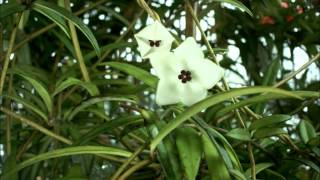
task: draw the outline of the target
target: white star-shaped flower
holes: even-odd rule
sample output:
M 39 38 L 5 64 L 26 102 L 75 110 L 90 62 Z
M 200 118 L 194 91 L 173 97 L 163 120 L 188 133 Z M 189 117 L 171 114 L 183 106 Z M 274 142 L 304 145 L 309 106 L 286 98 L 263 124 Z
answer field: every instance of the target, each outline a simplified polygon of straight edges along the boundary
M 159 21 L 155 21 L 153 24 L 149 25 L 136 34 L 134 35 L 137 41 L 138 45 L 138 49 L 140 53 L 143 58 L 148 58 L 150 54 L 154 52 L 166 50 L 164 51 L 170 51 L 172 43 L 174 40 L 173 36 L 170 33 Z
M 204 58 L 204 55 L 201 49 L 193 38 L 187 38 L 183 43 L 172 52 L 168 51 L 159 51 L 152 54 L 150 58 L 151 65 L 153 66 L 160 80 L 157 87 L 156 98 L 157 105 L 167 105 L 181 102 L 186 105 L 189 106 L 203 99 L 207 96 L 207 90 L 213 87 L 224 75 L 224 69 L 209 60 Z

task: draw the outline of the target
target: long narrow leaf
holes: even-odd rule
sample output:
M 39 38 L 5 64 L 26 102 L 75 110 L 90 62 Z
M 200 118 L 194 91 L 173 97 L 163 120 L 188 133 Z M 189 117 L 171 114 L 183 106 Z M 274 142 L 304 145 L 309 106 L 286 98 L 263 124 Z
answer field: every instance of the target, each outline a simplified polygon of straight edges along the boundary
M 96 52 L 96 53 L 99 57 L 101 53 L 100 50 L 98 43 L 92 32 L 78 17 L 74 15 L 70 12 L 63 8 L 56 5 L 55 4 L 44 1 L 38 0 L 33 3 L 33 7 L 37 9 L 42 9 L 47 16 L 51 16 L 52 17 L 54 15 L 59 16 L 73 23 L 88 39 L 94 48 Z
M 93 154 L 97 155 L 102 154 L 113 155 L 118 156 L 127 157 L 131 156 L 131 153 L 127 151 L 120 149 L 112 147 L 98 146 L 78 146 L 76 147 L 72 147 L 54 150 L 38 155 L 23 162 L 17 165 L 15 169 L 13 169 L 9 172 L 6 174 L 4 174 L 4 176 L 8 176 L 12 173 L 19 171 L 24 168 L 33 164 L 46 160 L 59 157 L 74 155 L 85 154 Z
M 152 151 L 153 150 L 154 150 L 158 143 L 173 130 L 185 121 L 191 117 L 204 109 L 232 98 L 237 96 L 268 92 L 281 94 L 294 97 L 300 99 L 300 97 L 287 91 L 281 90 L 281 89 L 266 87 L 251 87 L 247 88 L 241 88 L 232 90 L 227 92 L 219 93 L 214 96 L 205 99 L 201 101 L 186 109 L 186 111 L 180 114 L 174 119 L 169 122 L 160 132 L 158 136 L 153 139 L 150 145 Z

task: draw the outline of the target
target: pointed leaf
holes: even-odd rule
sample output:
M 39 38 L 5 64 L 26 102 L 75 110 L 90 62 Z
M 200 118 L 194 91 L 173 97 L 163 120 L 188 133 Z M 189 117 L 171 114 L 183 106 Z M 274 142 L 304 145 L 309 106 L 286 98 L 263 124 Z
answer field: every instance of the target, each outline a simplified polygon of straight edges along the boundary
M 255 139 L 256 138 L 258 139 L 274 136 L 281 134 L 286 134 L 287 132 L 280 128 L 261 128 L 257 130 L 256 130 L 253 135 Z
M 179 155 L 181 161 L 184 168 L 186 174 L 189 180 L 193 180 L 196 179 L 196 178 L 199 168 L 202 152 L 201 145 L 201 140 L 199 135 L 194 129 L 189 127 L 184 127 L 186 128 L 181 128 L 177 129 L 176 134 L 176 142 Z
M 37 9 L 42 9 L 46 15 L 52 17 L 54 16 L 61 17 L 69 21 L 75 25 L 88 39 L 94 48 L 96 52 L 96 53 L 99 57 L 101 53 L 100 50 L 98 43 L 92 32 L 81 20 L 81 19 L 74 15 L 70 12 L 63 8 L 58 6 L 55 4 L 40 0 L 38 0 L 33 3 L 33 7 Z
M 273 163 L 258 163 L 260 164 L 256 164 L 255 168 L 256 170 L 256 174 L 257 174 L 262 171 L 274 165 Z M 252 178 L 251 177 L 251 168 L 250 168 L 246 170 L 245 174 L 248 179 Z
M 317 137 L 316 132 L 313 126 L 310 122 L 306 120 L 302 120 L 300 123 L 299 128 L 300 135 L 303 142 L 306 144 L 313 138 Z
M 44 102 L 47 108 L 48 112 L 51 112 L 52 110 L 52 100 L 47 90 L 41 83 L 34 79 L 23 74 L 17 74 L 19 75 L 25 79 L 33 86 Z
M 249 141 L 251 140 L 251 136 L 249 131 L 245 129 L 237 128 L 235 129 L 233 129 L 226 134 L 228 137 L 238 140 L 245 141 Z
M 250 15 L 251 16 L 253 16 L 252 12 L 247 8 L 244 4 L 237 0 L 212 0 L 214 1 L 228 3 L 242 10 L 243 11 L 244 11 Z
M 277 88 L 263 87 L 250 87 L 248 88 L 244 88 L 234 89 L 227 92 L 223 92 L 207 98 L 193 105 L 186 109 L 183 113 L 179 114 L 176 118 L 172 120 L 166 125 L 164 127 L 160 132 L 159 135 L 154 138 L 150 144 L 151 150 L 154 150 L 158 143 L 174 129 L 180 125 L 182 123 L 187 120 L 191 117 L 204 109 L 232 98 L 238 96 L 252 94 L 269 92 L 281 94 L 295 97 L 300 99 L 300 97 L 293 94 L 287 91 L 282 90 Z
M 142 69 L 133 65 L 127 63 L 119 62 L 105 62 L 107 63 L 103 63 L 100 65 L 106 66 L 110 66 L 114 68 L 124 72 L 140 80 L 145 83 L 151 87 L 155 89 L 157 85 L 158 79 L 157 77 Z
M 101 146 L 79 146 L 75 147 L 71 147 L 53 150 L 49 151 L 50 152 L 43 153 L 24 161 L 16 166 L 16 167 L 5 174 L 2 176 L 8 176 L 15 172 L 19 171 L 24 168 L 33 164 L 46 160 L 59 157 L 74 155 L 85 154 L 92 154 L 96 155 L 103 154 L 118 156 L 126 157 L 130 157 L 132 153 L 129 152 L 118 148 Z
M 215 180 L 226 180 L 230 179 L 230 177 L 226 166 L 217 148 L 214 144 L 212 144 L 208 136 L 204 134 L 203 136 L 202 134 L 202 139 L 203 147 L 205 155 L 205 158 L 207 162 L 210 175 L 210 179 Z
M 281 123 L 290 119 L 291 119 L 291 117 L 290 115 L 286 115 L 278 114 L 279 115 L 275 115 L 264 117 L 260 119 L 256 120 L 250 125 L 249 130 L 254 130 L 256 129 L 269 127 L 275 124 Z
M 57 85 L 57 86 L 53 94 L 53 96 L 61 92 L 67 88 L 68 88 L 75 85 L 79 85 L 81 86 L 88 91 L 91 96 L 97 96 L 99 93 L 99 91 L 96 85 L 92 83 L 88 82 L 87 83 L 75 78 L 71 77 L 69 77 L 69 78 Z

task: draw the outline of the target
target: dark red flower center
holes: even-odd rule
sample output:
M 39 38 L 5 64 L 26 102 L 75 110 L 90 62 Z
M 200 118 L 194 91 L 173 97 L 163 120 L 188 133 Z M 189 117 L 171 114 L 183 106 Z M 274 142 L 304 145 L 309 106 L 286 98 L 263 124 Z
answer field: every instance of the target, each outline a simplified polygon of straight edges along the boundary
M 159 47 L 161 42 L 161 40 L 149 40 L 149 45 L 152 47 L 156 46 L 154 47 Z
M 191 72 L 186 70 L 181 70 L 180 74 L 178 75 L 178 79 L 180 79 L 182 83 L 187 83 L 185 82 L 191 81 L 192 77 L 191 76 Z

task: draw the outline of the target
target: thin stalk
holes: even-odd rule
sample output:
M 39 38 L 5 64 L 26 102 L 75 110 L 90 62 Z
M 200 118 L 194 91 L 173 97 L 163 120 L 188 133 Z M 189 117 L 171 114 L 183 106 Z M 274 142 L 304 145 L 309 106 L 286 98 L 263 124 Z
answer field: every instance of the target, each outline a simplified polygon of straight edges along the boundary
M 132 162 L 145 148 L 147 144 L 147 143 L 143 145 L 139 148 L 130 156 L 126 162 L 122 164 L 116 172 L 111 178 L 111 180 L 117 180 L 120 175 Z
M 303 65 L 297 70 L 292 72 L 285 77 L 284 79 L 273 85 L 273 87 L 278 87 L 282 85 L 291 79 L 299 73 L 305 69 L 314 62 L 318 60 L 320 56 L 320 53 L 317 54 L 317 55 L 313 57 L 313 58 Z
M 150 164 L 151 163 L 153 162 L 149 160 L 144 160 L 142 161 L 141 161 L 133 166 L 129 169 L 121 176 L 120 175 L 119 180 L 124 180 L 126 179 L 132 174 L 141 168 Z
M 250 141 L 248 144 L 249 158 L 250 158 L 251 172 L 251 176 L 252 180 L 256 180 L 256 169 L 255 162 L 254 158 L 252 145 Z
M 12 125 L 11 120 L 11 116 L 6 116 L 5 122 L 6 124 L 6 151 L 7 155 L 10 155 L 11 153 L 11 123 Z M 13 84 L 13 74 L 11 73 L 9 77 L 9 83 L 7 93 L 10 96 L 12 96 Z M 5 103 L 5 107 L 11 109 L 11 99 L 6 99 Z M 14 61 L 12 64 L 13 67 L 14 63 Z
M 37 31 L 30 34 L 26 36 L 26 38 L 18 43 L 17 44 L 14 48 L 14 51 L 18 49 L 24 45 L 24 44 L 28 42 L 47 31 L 57 26 L 57 24 L 53 23 L 42 28 Z M 77 16 L 82 14 L 87 11 L 96 7 L 108 1 L 109 0 L 101 0 L 94 3 L 93 3 L 87 7 L 84 8 L 74 13 Z
M 21 148 L 19 148 L 19 150 L 16 156 L 16 160 L 19 161 L 20 161 L 20 159 L 22 155 L 27 149 L 30 144 L 31 144 L 34 139 L 38 134 L 40 132 L 36 131 L 33 131 L 33 132 L 26 142 L 23 144 Z
M 0 71 L 2 67 L 2 63 L 3 59 L 2 60 L 3 54 L 3 41 L 4 43 L 3 38 L 3 28 L 1 22 L 0 25 Z
M 90 82 L 90 79 L 89 74 L 87 70 L 81 50 L 79 43 L 78 37 L 76 31 L 74 24 L 70 21 L 68 22 L 71 35 L 71 37 L 75 51 L 76 57 L 78 61 L 80 68 L 81 72 L 85 82 Z M 69 0 L 65 0 L 65 8 L 71 11 L 70 5 L 70 1 Z
M 20 121 L 23 123 L 25 123 L 35 129 L 45 134 L 62 142 L 66 144 L 71 145 L 72 143 L 72 141 L 66 138 L 54 133 L 51 131 L 34 122 L 11 111 L 10 110 L 3 107 L 0 107 L 0 111 L 1 111 L 6 114 L 11 116 Z
M 17 20 L 15 24 L 12 32 L 10 38 L 9 46 L 7 51 L 5 59 L 4 58 L 4 63 L 0 79 L 0 96 L 2 95 L 3 91 L 4 84 L 7 72 L 8 66 L 9 66 L 10 56 L 13 51 L 14 43 L 15 43 L 16 35 L 18 27 L 18 25 L 21 19 L 22 14 L 20 12 L 17 16 Z

